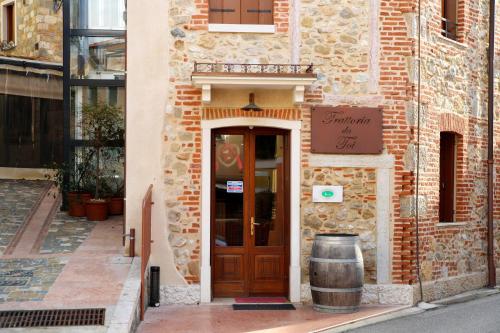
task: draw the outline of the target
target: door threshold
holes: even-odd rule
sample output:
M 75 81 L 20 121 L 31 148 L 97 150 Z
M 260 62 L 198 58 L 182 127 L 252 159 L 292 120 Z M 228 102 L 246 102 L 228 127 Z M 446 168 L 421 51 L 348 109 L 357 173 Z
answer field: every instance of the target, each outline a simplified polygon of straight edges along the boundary
M 209 303 L 206 304 L 215 305 L 231 305 L 235 303 L 235 298 L 230 297 L 226 298 L 220 297 L 216 297 L 218 298 L 213 298 L 213 300 Z

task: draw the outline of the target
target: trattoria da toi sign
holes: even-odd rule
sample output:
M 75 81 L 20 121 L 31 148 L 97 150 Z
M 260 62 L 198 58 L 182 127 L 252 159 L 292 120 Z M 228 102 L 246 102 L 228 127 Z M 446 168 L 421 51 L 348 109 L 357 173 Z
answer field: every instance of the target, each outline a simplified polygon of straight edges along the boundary
M 354 107 L 344 107 L 346 106 L 334 107 L 319 106 L 312 109 L 311 135 L 311 150 L 313 153 L 348 154 L 381 154 L 383 149 L 382 132 L 382 110 L 378 108 Z

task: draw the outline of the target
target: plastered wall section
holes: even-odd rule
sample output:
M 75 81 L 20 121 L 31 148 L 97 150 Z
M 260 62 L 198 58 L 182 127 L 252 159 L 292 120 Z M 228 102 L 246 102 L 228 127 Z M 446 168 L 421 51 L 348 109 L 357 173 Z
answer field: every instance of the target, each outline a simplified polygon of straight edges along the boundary
M 169 9 L 167 2 L 160 0 L 149 0 L 150 6 L 145 6 L 142 0 L 128 0 L 127 20 L 128 24 L 127 87 L 126 147 L 127 151 L 126 170 L 126 227 L 128 233 L 131 228 L 135 228 L 139 255 L 141 250 L 140 245 L 141 236 L 142 200 L 150 184 L 153 186 L 152 231 L 152 247 L 151 264 L 161 266 L 161 284 L 182 284 L 183 282 L 173 264 L 172 250 L 164 240 L 168 237 L 165 221 L 163 162 L 166 154 L 162 149 L 163 135 L 165 125 L 168 96 L 167 83 L 169 79 L 168 43 L 170 39 L 167 25 L 160 25 L 156 23 L 164 20 Z M 148 16 L 149 20 L 144 20 L 144 15 Z

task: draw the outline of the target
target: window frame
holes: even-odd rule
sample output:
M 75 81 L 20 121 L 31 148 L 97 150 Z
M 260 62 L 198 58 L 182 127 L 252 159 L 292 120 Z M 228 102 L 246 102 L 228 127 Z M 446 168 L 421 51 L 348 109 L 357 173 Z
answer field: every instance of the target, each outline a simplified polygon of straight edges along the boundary
M 16 0 L 6 0 L 0 3 L 1 9 L 2 20 L 1 29 L 1 41 L 12 42 L 16 45 L 17 43 L 17 25 L 16 4 Z M 12 21 L 10 25 L 7 15 L 7 7 L 12 7 Z M 9 35 L 12 34 L 12 40 L 9 40 Z M 12 31 L 9 30 L 9 26 L 11 26 Z

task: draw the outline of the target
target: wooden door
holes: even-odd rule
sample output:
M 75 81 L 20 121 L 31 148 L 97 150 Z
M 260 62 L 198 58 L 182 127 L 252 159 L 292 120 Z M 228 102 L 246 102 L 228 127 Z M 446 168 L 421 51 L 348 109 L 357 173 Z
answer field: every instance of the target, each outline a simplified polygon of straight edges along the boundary
M 288 292 L 288 264 L 289 230 L 288 203 L 289 163 L 288 132 L 273 129 L 257 128 L 232 128 L 218 130 L 213 132 L 212 161 L 212 285 L 214 297 L 230 297 L 256 295 L 273 295 L 286 296 Z

